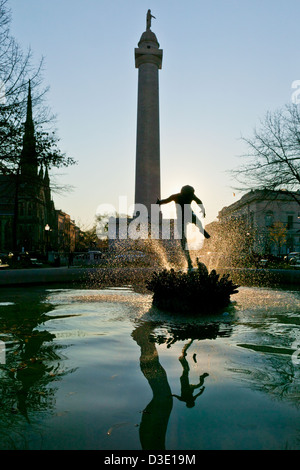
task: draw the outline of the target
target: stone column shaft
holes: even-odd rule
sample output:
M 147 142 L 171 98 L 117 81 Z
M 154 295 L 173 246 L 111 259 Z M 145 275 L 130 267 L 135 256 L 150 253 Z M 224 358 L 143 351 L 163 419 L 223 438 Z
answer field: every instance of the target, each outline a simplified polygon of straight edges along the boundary
M 136 190 L 135 197 L 135 203 L 144 204 L 150 211 L 150 205 L 155 203 L 157 198 L 160 198 L 160 142 L 159 119 L 159 94 L 158 71 L 157 66 L 153 64 L 142 64 L 139 69 L 138 94 L 137 134 L 136 157 L 136 181 L 135 186 Z
M 139 68 L 138 89 L 137 135 L 136 156 L 135 204 L 144 204 L 147 208 L 150 217 L 151 204 L 155 204 L 161 193 L 160 170 L 160 137 L 159 114 L 159 81 L 158 72 L 162 62 L 162 52 L 159 47 L 156 37 L 153 32 L 149 30 L 142 35 L 139 47 L 135 51 L 136 67 Z

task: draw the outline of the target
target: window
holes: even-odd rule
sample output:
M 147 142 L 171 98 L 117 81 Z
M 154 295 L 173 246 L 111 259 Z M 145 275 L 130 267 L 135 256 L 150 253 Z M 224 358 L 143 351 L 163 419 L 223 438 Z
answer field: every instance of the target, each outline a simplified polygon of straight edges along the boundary
M 265 216 L 265 224 L 268 228 L 269 227 L 273 224 L 273 213 L 272 211 L 268 211 Z
M 27 208 L 27 212 L 28 216 L 31 216 L 32 214 L 32 205 L 29 201 Z
M 20 203 L 19 206 L 19 214 L 20 216 L 24 216 L 25 214 L 25 212 L 24 203 Z
M 287 220 L 287 229 L 289 230 L 293 228 L 293 215 L 288 215 Z
M 251 211 L 249 217 L 249 222 L 251 227 L 253 227 L 254 223 L 254 215 L 253 211 Z

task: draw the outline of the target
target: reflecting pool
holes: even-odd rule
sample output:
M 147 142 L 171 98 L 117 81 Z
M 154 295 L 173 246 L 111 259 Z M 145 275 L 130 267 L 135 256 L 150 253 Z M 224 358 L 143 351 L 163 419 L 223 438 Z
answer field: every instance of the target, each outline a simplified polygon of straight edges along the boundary
M 40 287 L 0 290 L 0 407 L 0 449 L 87 449 L 114 450 L 283 449 L 300 449 L 299 337 L 300 291 L 276 290 L 260 288 L 240 288 L 231 306 L 214 316 L 180 319 L 154 309 L 151 304 L 151 296 L 130 286 L 117 288 L 93 289 L 46 288 Z

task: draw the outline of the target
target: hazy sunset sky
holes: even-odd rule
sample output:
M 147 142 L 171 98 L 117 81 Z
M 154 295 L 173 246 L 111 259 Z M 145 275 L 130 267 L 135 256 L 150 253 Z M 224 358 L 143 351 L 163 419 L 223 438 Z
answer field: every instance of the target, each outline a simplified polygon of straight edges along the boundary
M 227 171 L 241 164 L 239 156 L 246 150 L 240 136 L 249 136 L 267 111 L 276 109 L 291 101 L 293 81 L 300 79 L 299 38 L 300 0 L 147 0 L 9 0 L 12 13 L 12 33 L 25 50 L 31 46 L 37 63 L 41 56 L 45 57 L 44 84 L 50 86 L 48 102 L 53 112 L 57 114 L 57 126 L 61 149 L 78 161 L 78 165 L 64 170 L 59 178 L 60 182 L 74 186 L 73 192 L 54 197 L 56 207 L 68 212 L 75 221 L 85 227 L 92 224 L 98 205 L 106 203 L 118 207 L 118 196 L 127 196 L 129 206 L 134 202 L 135 157 L 138 71 L 134 62 L 134 50 L 146 26 L 146 13 L 149 8 L 155 17 L 151 25 L 163 50 L 163 66 L 159 73 L 160 85 L 160 117 L 162 198 L 188 184 L 193 185 L 206 208 L 207 222 L 214 220 L 221 208 L 236 201 L 241 195 L 231 188 L 236 184 Z

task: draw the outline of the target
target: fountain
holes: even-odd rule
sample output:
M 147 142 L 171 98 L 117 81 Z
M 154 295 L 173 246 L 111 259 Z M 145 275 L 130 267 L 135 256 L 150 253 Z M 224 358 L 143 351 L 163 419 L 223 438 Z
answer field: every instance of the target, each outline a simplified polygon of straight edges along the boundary
M 95 288 L 62 286 L 57 287 L 10 288 L 0 291 L 0 339 L 6 343 L 6 363 L 0 366 L 1 385 L 0 449 L 100 449 L 104 451 L 119 450 L 176 450 L 187 451 L 207 449 L 299 449 L 299 430 L 297 424 L 299 409 L 299 366 L 295 360 L 295 336 L 299 327 L 299 291 L 289 291 L 240 287 L 235 304 L 211 315 L 176 315 L 164 312 L 152 305 L 152 296 L 132 286 Z
M 103 268 L 83 269 L 86 282 L 52 285 L 0 288 L 0 450 L 100 450 L 104 451 L 163 450 L 193 451 L 202 450 L 256 450 L 299 449 L 300 436 L 298 423 L 299 413 L 299 287 L 283 289 L 237 286 L 226 273 L 221 275 L 198 260 L 193 268 L 189 250 L 177 250 L 174 256 L 169 257 L 161 240 L 151 240 L 144 243 L 145 252 L 155 254 L 155 263 L 149 266 L 130 261 L 120 266 L 120 258 Z M 139 98 L 136 195 L 135 202 L 150 207 L 160 195 L 158 74 L 162 61 L 162 53 L 156 37 L 150 29 L 151 17 L 147 15 L 147 27 L 135 52 L 136 66 L 139 70 Z M 48 280 L 67 278 L 66 272 L 82 274 L 75 267 L 66 270 L 54 269 Z M 150 113 L 144 113 L 146 103 Z
M 238 293 L 237 286 L 229 278 L 229 274 L 224 274 L 220 277 L 214 269 L 209 273 L 205 265 L 197 259 L 197 268 L 185 272 L 165 269 L 158 273 L 154 273 L 151 280 L 146 282 L 147 288 L 153 292 L 153 305 L 163 310 L 182 314 L 191 313 L 198 314 L 210 312 L 211 313 L 229 305 L 231 295 Z

